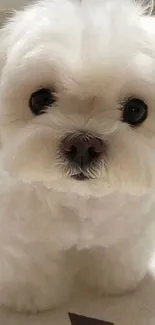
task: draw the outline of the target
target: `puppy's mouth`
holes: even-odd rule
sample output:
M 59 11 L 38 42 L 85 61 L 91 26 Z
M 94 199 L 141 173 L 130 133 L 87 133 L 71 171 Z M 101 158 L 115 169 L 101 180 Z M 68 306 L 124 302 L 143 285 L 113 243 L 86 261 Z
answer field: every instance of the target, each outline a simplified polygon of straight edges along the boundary
M 90 179 L 91 178 L 87 176 L 82 172 L 79 173 L 71 176 L 74 180 L 81 181 L 85 181 Z

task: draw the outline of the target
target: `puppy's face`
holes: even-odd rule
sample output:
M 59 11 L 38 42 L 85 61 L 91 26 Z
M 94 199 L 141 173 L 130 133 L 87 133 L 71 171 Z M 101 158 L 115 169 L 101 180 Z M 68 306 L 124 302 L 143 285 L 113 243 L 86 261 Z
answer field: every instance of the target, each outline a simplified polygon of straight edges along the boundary
M 154 25 L 153 18 L 141 16 L 139 7 L 127 0 L 124 5 L 124 0 L 90 1 L 52 1 L 42 2 L 27 9 L 23 12 L 18 13 L 2 32 L 2 40 L 1 61 L 2 67 L 0 93 L 2 145 L 4 149 L 4 164 L 6 169 L 20 178 L 31 182 L 38 181 L 49 184 L 67 191 L 72 190 L 84 193 L 92 192 L 103 194 L 106 188 L 132 193 L 139 193 L 155 185 L 154 159 L 155 159 L 155 64 L 154 56 L 155 52 L 153 29 Z

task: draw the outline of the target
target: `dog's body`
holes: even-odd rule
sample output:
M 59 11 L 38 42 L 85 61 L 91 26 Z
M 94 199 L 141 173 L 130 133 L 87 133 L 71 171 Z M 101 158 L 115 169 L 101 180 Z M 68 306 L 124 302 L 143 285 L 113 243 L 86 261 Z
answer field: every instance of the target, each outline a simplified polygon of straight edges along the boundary
M 1 32 L 1 50 L 0 54 L 1 74 L 0 92 L 1 136 L 0 225 L 0 304 L 7 306 L 33 311 L 54 307 L 66 299 L 76 279 L 87 283 L 102 293 L 118 294 L 133 290 L 145 275 L 154 249 L 155 239 L 155 110 L 155 27 L 154 18 L 144 16 L 142 8 L 130 0 L 92 0 L 88 1 L 46 0 L 19 12 Z

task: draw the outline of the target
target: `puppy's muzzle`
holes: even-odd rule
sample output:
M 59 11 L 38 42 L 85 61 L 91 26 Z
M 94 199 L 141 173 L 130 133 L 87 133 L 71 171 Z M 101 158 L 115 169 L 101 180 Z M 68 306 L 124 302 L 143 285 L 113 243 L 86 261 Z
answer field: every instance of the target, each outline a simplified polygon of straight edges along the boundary
M 104 153 L 104 149 L 105 147 L 104 143 L 100 138 L 86 134 L 82 134 L 78 134 L 78 135 L 74 134 L 70 135 L 63 139 L 62 144 L 62 148 L 63 154 L 68 161 L 70 165 L 75 167 L 81 171 L 85 171 L 90 168 L 88 167 L 95 166 L 98 161 Z M 78 176 L 81 175 L 81 172 Z M 76 177 L 77 178 L 77 174 Z

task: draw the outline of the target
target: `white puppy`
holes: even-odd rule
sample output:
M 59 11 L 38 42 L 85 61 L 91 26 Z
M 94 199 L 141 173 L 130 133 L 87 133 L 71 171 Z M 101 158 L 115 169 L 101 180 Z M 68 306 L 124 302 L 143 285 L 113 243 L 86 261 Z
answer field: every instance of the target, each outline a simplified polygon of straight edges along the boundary
M 21 310 L 34 311 L 55 307 L 66 299 L 77 280 L 83 281 L 101 293 L 120 294 L 134 289 L 146 274 L 155 244 L 155 19 L 146 15 L 145 8 L 131 0 L 44 0 L 17 13 L 1 31 L 0 52 L 1 75 L 0 80 L 0 119 L 1 123 L 0 190 L 0 304 Z

